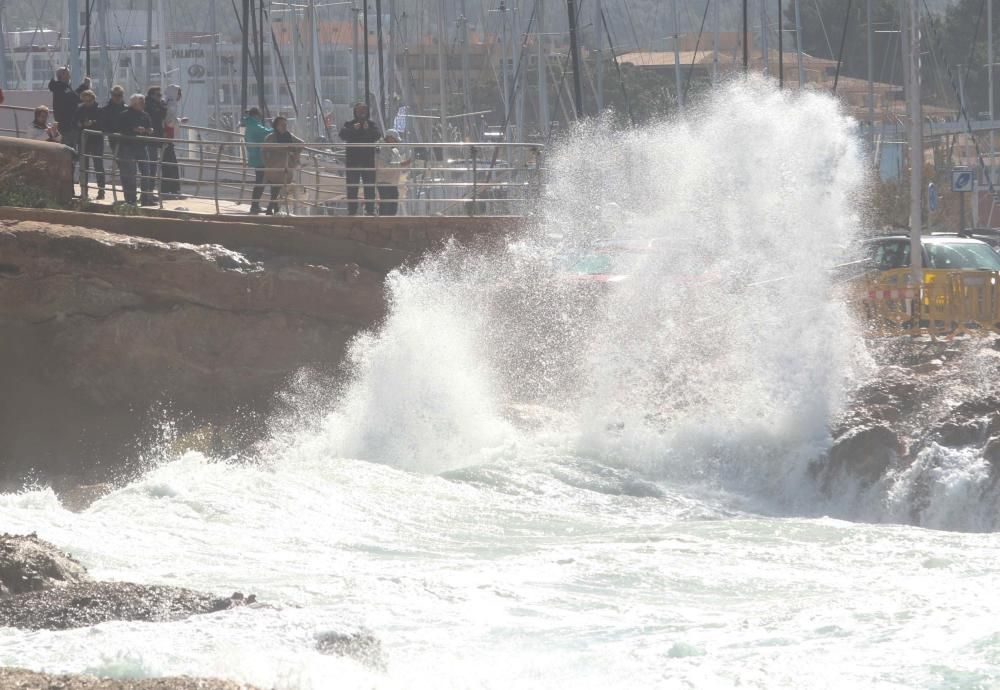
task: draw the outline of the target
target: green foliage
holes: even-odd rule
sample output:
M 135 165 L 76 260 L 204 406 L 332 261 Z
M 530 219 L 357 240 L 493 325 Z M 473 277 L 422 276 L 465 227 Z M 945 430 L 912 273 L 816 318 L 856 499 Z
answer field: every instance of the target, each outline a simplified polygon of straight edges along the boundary
M 114 206 L 113 211 L 116 215 L 126 217 L 138 217 L 147 215 L 142 208 L 134 204 L 122 203 Z
M 63 208 L 52 199 L 50 193 L 43 189 L 18 181 L 7 179 L 0 187 L 0 206 L 6 206 L 26 208 Z

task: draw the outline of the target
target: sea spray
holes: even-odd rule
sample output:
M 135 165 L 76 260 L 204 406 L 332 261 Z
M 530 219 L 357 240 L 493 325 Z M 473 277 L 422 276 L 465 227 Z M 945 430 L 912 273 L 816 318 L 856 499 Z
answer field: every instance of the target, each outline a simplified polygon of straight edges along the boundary
M 505 444 L 532 442 L 504 420 L 509 406 L 527 403 L 545 405 L 577 419 L 576 440 L 564 439 L 576 452 L 627 465 L 657 478 L 725 481 L 727 488 L 772 491 L 797 497 L 797 486 L 778 486 L 823 451 L 830 415 L 839 403 L 856 337 L 846 309 L 831 296 L 831 268 L 861 225 L 853 203 L 864 177 L 855 127 L 829 96 L 777 91 L 766 80 L 733 81 L 680 118 L 625 132 L 599 120 L 579 125 L 548 158 L 549 191 L 538 222 L 500 248 L 487 251 L 451 246 L 413 268 L 394 273 L 387 282 L 388 316 L 379 330 L 359 336 L 351 348 L 346 370 L 350 379 L 327 426 L 331 455 L 361 458 L 431 473 L 484 461 Z M 604 242 L 623 280 L 602 285 L 573 275 L 573 259 L 595 252 Z

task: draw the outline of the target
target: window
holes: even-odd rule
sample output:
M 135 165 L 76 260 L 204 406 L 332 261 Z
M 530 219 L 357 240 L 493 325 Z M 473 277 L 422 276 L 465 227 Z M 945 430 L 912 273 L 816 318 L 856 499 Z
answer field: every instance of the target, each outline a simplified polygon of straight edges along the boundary
M 928 268 L 937 269 L 964 269 L 1000 271 L 1000 258 L 992 248 L 985 244 L 973 243 L 935 243 L 926 244 L 928 259 Z
M 907 267 L 910 263 L 910 245 L 908 240 L 891 240 L 880 242 L 874 244 L 871 256 L 876 268 L 881 271 Z

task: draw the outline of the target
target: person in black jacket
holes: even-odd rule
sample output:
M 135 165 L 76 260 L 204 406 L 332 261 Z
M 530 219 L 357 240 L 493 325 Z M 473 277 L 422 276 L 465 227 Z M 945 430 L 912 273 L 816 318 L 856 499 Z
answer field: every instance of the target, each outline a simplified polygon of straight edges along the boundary
M 136 204 L 136 179 L 138 175 L 141 194 L 140 201 L 142 205 L 149 206 L 157 204 L 152 195 L 153 181 L 150 175 L 147 144 L 141 141 L 136 141 L 130 137 L 152 136 L 153 125 L 149 115 L 144 111 L 145 99 L 140 93 L 130 97 L 129 108 L 118 117 L 117 128 L 122 137 L 118 147 L 119 166 L 126 204 Z
M 148 89 L 145 101 L 145 111 L 149 116 L 152 126 L 152 130 L 149 136 L 160 138 L 164 138 L 164 124 L 167 114 L 167 105 L 163 98 L 162 91 L 159 86 L 153 86 Z M 159 143 L 148 143 L 149 174 L 155 187 L 158 174 L 158 169 L 163 150 L 163 145 Z
M 81 95 L 82 102 L 78 105 L 74 123 L 76 128 L 80 132 L 82 157 L 80 163 L 82 196 L 87 198 L 88 186 L 87 168 L 95 170 L 99 189 L 96 199 L 101 200 L 105 198 L 105 174 L 103 161 L 104 141 L 104 135 L 91 133 L 95 131 L 101 131 L 101 109 L 96 102 L 96 94 L 90 90 L 85 90 Z
M 119 85 L 112 86 L 109 100 L 99 112 L 99 119 L 100 129 L 107 135 L 113 154 L 117 151 L 119 141 L 115 135 L 119 134 L 118 121 L 121 115 L 129 109 L 125 99 L 125 92 L 123 87 Z
M 54 119 L 58 123 L 63 143 L 78 149 L 79 130 L 76 126 L 76 110 L 80 100 L 80 94 L 84 91 L 90 89 L 91 81 L 88 76 L 76 90 L 71 87 L 70 80 L 70 72 L 68 68 L 62 67 L 56 71 L 56 78 L 50 81 L 48 87 L 52 95 L 53 102 L 52 111 Z
M 358 208 L 359 186 L 364 184 L 365 194 L 365 214 L 375 215 L 376 181 L 376 150 L 375 146 L 357 147 L 348 146 L 346 150 L 346 180 L 349 215 L 356 215 Z M 340 139 L 349 144 L 373 144 L 381 139 L 382 134 L 377 124 L 369 119 L 369 107 L 363 103 L 357 103 L 353 108 L 354 118 L 344 124 L 339 133 Z

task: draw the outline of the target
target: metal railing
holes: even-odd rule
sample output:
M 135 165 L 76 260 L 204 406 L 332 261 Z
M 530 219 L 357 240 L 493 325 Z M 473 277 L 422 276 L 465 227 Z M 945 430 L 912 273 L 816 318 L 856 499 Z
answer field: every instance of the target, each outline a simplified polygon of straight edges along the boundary
M 0 105 L 0 112 L 5 112 L 10 113 L 12 121 L 13 127 L 8 127 L 0 126 L 0 136 L 8 136 L 12 135 L 17 138 L 27 138 L 33 123 L 34 117 L 34 108 L 16 106 Z
M 81 195 L 92 200 L 91 189 L 96 181 L 113 203 L 141 202 L 144 189 L 146 203 L 161 208 L 175 196 L 189 201 L 180 210 L 215 214 L 244 213 L 259 200 L 272 211 L 294 215 L 343 215 L 351 212 L 384 215 L 523 215 L 530 212 L 540 195 L 544 177 L 543 148 L 536 144 L 468 143 L 394 144 L 404 164 L 386 167 L 346 168 L 347 149 L 370 149 L 377 162 L 386 144 L 272 143 L 246 143 L 238 132 L 180 124 L 177 138 L 131 137 L 88 130 L 80 133 L 80 142 L 64 142 L 77 148 Z M 257 150 L 269 162 L 263 167 L 248 166 L 248 150 Z M 135 200 L 131 193 L 133 160 L 137 193 Z M 27 127 L 14 127 L 15 136 L 27 136 Z M 356 205 L 350 197 L 356 190 L 358 198 Z M 348 172 L 356 184 L 347 185 Z M 127 175 L 122 178 L 122 161 Z

